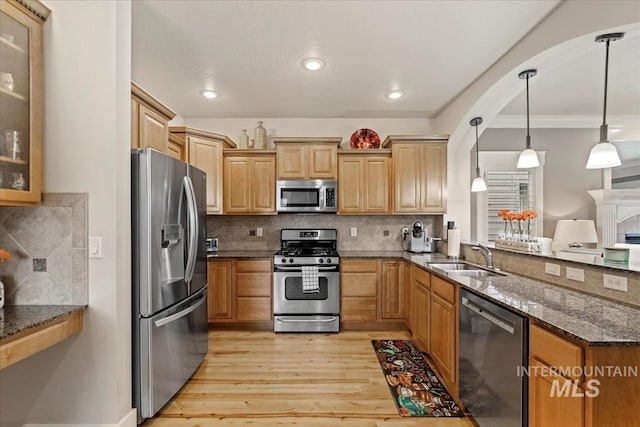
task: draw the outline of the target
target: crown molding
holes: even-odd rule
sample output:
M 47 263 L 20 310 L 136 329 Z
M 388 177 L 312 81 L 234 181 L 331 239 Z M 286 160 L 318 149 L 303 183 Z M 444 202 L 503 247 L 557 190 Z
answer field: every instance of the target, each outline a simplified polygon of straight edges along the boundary
M 530 128 L 599 128 L 602 122 L 602 115 L 532 115 L 530 118 Z M 491 128 L 526 128 L 526 115 L 499 115 L 486 127 Z M 640 128 L 640 116 L 627 115 L 607 116 L 607 123 L 610 128 L 621 128 L 636 129 Z

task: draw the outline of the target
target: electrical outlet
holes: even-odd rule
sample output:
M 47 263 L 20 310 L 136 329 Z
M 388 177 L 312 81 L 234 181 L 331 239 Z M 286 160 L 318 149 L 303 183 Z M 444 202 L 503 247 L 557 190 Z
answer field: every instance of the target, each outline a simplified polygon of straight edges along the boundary
M 584 282 L 584 270 L 575 268 L 567 267 L 566 270 L 566 275 L 567 279 L 583 282 Z
M 256 236 L 258 237 L 262 237 L 263 235 L 263 229 L 260 227 L 259 226 L 256 230 Z
M 560 265 L 556 264 L 550 263 L 545 262 L 545 273 L 552 275 L 559 276 L 561 275 L 560 269 Z
M 603 274 L 604 287 L 610 289 L 626 292 L 628 291 L 627 285 L 627 281 L 626 277 L 611 275 L 607 274 Z
M 385 236 L 386 237 L 390 235 L 389 230 L 384 230 L 383 232 L 383 236 Z
M 256 230 L 249 230 L 249 236 L 255 237 L 256 235 Z
M 357 236 L 357 227 L 351 227 L 350 233 L 352 238 Z

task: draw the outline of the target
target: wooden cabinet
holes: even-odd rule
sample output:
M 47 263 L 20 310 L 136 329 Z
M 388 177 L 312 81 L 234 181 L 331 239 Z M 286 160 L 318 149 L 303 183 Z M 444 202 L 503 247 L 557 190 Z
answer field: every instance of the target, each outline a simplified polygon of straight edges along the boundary
M 218 320 L 229 320 L 233 319 L 233 311 L 234 293 L 232 275 L 232 261 L 227 259 L 219 259 L 214 260 L 209 260 L 207 265 L 208 283 L 208 318 L 210 322 Z
M 432 276 L 431 281 L 431 316 L 430 353 L 432 357 L 436 362 L 445 378 L 443 378 L 449 385 L 456 384 L 457 380 L 456 376 L 457 356 L 457 338 L 458 332 L 457 328 L 456 289 L 455 285 L 436 276 Z
M 237 321 L 272 321 L 273 313 L 271 298 L 272 292 L 272 265 L 271 260 L 267 259 L 261 260 L 237 260 L 235 269 Z
M 408 283 L 405 272 L 405 261 L 382 261 L 382 281 L 381 318 L 386 319 L 406 319 L 407 313 L 407 288 Z
M 272 322 L 273 315 L 272 302 L 272 259 L 265 259 L 212 258 L 208 262 L 209 303 L 209 323 L 224 323 L 238 325 L 246 324 L 250 325 L 262 322 Z
M 185 142 L 185 160 L 190 164 L 204 171 L 207 175 L 206 197 L 207 199 L 207 214 L 211 215 L 223 213 L 223 150 L 235 148 L 236 144 L 226 136 L 186 127 L 170 127 L 170 135 L 178 137 Z
M 338 214 L 387 214 L 391 212 L 390 201 L 391 155 L 391 150 L 339 150 L 338 159 Z
M 629 367 L 636 368 L 640 355 L 640 346 L 584 346 L 580 343 L 571 341 L 530 321 L 529 330 L 529 426 L 534 427 L 549 427 L 553 426 L 582 427 L 619 426 L 634 427 L 638 424 L 637 417 L 638 397 L 640 393 L 640 382 L 635 374 L 629 371 L 625 375 L 624 370 Z M 614 369 L 618 369 L 618 374 L 611 374 Z
M 232 150 L 224 152 L 224 163 L 223 168 L 224 176 L 223 181 L 224 185 L 223 198 L 224 214 L 275 214 L 275 152 L 271 150 L 243 150 Z
M 50 12 L 42 3 L 35 1 L 29 3 L 29 8 L 14 0 L 2 0 L 0 4 L 0 69 L 7 80 L 0 88 L 0 174 L 0 206 L 29 206 L 38 205 L 41 200 L 42 178 L 43 127 L 43 87 L 44 75 L 43 70 L 42 31 L 43 25 Z
M 379 261 L 372 259 L 342 259 L 341 262 L 341 321 L 370 322 L 375 322 L 377 318 L 378 268 Z
M 341 141 L 342 137 L 332 138 L 312 138 L 290 137 L 275 137 L 271 139 L 276 146 L 277 171 L 276 175 L 278 179 L 336 179 L 337 175 L 337 148 Z
M 412 287 L 410 309 L 410 325 L 414 342 L 420 349 L 426 352 L 430 352 L 431 306 L 431 293 L 430 289 L 431 275 L 427 272 L 416 266 L 411 266 Z
M 424 137 L 416 136 L 388 136 L 383 143 L 383 147 L 391 147 L 393 162 L 394 202 L 393 213 L 417 213 L 434 214 L 446 212 L 447 141 L 447 136 Z
M 171 154 L 168 149 L 169 143 L 169 128 L 168 124 L 176 115 L 174 112 L 132 81 L 131 86 L 131 148 L 145 148 L 150 147 L 158 151 Z
M 529 364 L 530 368 L 529 385 L 529 422 L 531 427 L 548 427 L 560 425 L 571 427 L 584 427 L 584 409 L 585 403 L 584 394 L 579 385 L 582 379 L 582 375 L 565 377 L 551 373 L 545 368 L 560 367 L 583 367 L 583 355 L 582 348 L 552 333 L 534 325 L 530 325 L 530 351 Z M 572 374 L 570 370 L 567 374 Z
M 167 146 L 167 154 L 177 159 L 182 161 L 186 161 L 186 142 L 181 138 L 174 134 L 170 132 L 169 134 L 169 138 Z

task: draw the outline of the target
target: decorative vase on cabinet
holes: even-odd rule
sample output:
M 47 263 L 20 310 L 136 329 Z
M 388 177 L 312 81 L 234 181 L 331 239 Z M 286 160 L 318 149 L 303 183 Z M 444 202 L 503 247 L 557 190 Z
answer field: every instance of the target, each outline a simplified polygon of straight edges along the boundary
M 239 138 L 239 148 L 243 149 L 247 148 L 251 148 L 249 146 L 249 137 L 246 129 L 242 129 L 241 134 Z
M 255 148 L 259 149 L 263 149 L 267 148 L 267 135 L 266 130 L 263 126 L 262 127 L 263 123 L 262 121 L 258 121 L 258 125 L 255 130 Z
M 0 206 L 31 206 L 40 204 L 42 182 L 42 149 L 43 131 L 42 127 L 43 107 L 43 82 L 42 27 L 50 12 L 43 4 L 37 1 L 29 2 L 29 9 L 16 0 L 2 0 L 0 4 L 0 65 L 3 76 L 3 83 L 0 87 L 0 108 L 2 112 L 2 122 L 0 126 L 3 130 L 0 142 L 0 172 L 3 176 L 0 180 Z

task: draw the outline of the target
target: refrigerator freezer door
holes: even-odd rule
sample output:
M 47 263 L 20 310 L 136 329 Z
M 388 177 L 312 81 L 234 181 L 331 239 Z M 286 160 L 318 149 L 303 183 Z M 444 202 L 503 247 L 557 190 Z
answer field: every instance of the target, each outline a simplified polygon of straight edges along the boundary
M 158 312 L 180 301 L 188 296 L 188 287 L 184 280 L 185 252 L 188 241 L 186 226 L 186 204 L 183 180 L 187 173 L 187 164 L 151 149 L 133 152 L 132 161 L 132 225 L 133 239 L 134 301 L 141 316 L 146 317 Z
M 138 361 L 141 375 L 133 379 L 137 382 L 134 392 L 139 419 L 152 417 L 174 396 L 197 369 L 208 350 L 207 299 L 207 289 L 205 288 L 181 303 L 150 318 L 139 319 L 141 336 Z
M 206 244 L 207 230 L 206 199 L 206 174 L 201 170 L 189 165 L 189 173 L 194 191 L 197 208 L 198 225 L 196 262 L 191 283 L 191 292 L 193 293 L 207 285 L 207 249 Z

